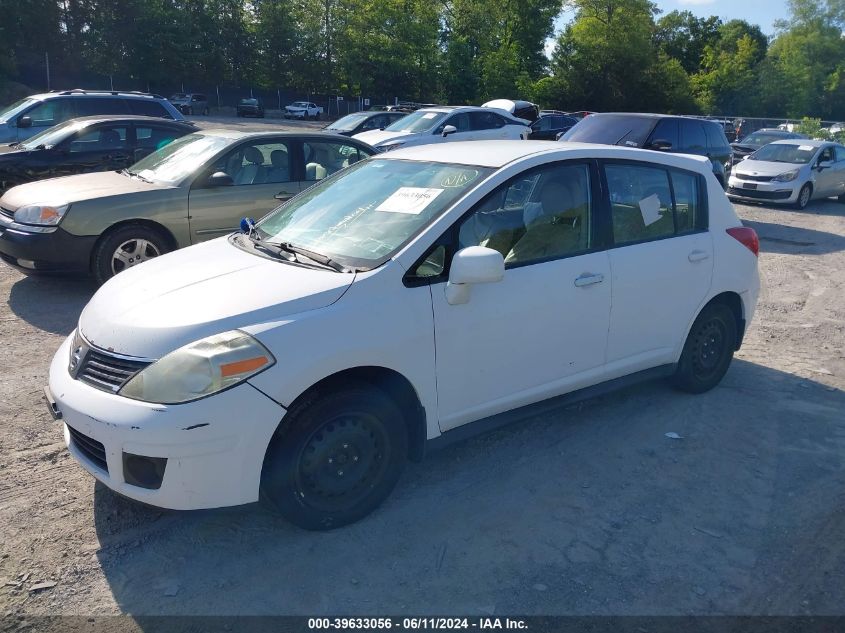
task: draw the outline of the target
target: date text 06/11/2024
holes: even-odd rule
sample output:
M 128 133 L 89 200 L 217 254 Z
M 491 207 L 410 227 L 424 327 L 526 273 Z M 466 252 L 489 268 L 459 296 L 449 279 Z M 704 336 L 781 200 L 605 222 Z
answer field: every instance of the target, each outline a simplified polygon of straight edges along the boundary
M 430 617 L 381 618 L 377 617 L 370 618 L 362 617 L 346 617 L 344 618 L 308 618 L 308 626 L 309 630 L 388 630 L 392 629 L 403 630 L 438 630 L 457 629 L 498 630 L 528 630 L 528 625 L 524 620 L 507 618 L 489 617 L 464 618 Z

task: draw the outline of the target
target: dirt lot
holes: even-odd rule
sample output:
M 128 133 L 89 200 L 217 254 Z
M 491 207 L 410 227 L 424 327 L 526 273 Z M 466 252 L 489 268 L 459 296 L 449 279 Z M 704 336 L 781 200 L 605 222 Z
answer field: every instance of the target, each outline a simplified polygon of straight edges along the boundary
M 159 511 L 119 498 L 85 474 L 66 453 L 59 425 L 51 420 L 42 397 L 49 360 L 95 289 L 86 281 L 27 277 L 0 265 L 0 369 L 0 616 L 47 614 L 423 614 L 845 614 L 845 244 L 845 206 L 831 201 L 813 204 L 806 212 L 739 206 L 740 215 L 761 234 L 763 294 L 743 349 L 720 387 L 702 396 L 683 395 L 655 382 L 576 405 L 446 449 L 407 470 L 392 497 L 374 515 L 351 527 L 321 534 L 302 532 L 258 507 L 184 513 Z M 55 581 L 53 588 L 32 591 L 41 581 Z

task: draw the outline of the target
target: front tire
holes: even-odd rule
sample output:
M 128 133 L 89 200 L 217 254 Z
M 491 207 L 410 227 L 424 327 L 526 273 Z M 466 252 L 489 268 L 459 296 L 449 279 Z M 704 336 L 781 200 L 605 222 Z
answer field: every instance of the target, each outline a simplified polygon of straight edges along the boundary
M 738 334 L 735 316 L 727 305 L 720 303 L 707 305 L 695 320 L 686 340 L 676 372 L 672 380 L 674 387 L 690 393 L 703 393 L 715 387 L 722 379 L 730 366 L 736 346 Z
M 338 391 L 318 395 L 291 410 L 268 448 L 263 467 L 261 489 L 262 497 L 291 523 L 308 530 L 329 530 L 355 522 L 372 512 L 391 492 L 403 469 L 407 454 L 407 432 L 402 413 L 394 401 L 383 392 L 364 384 L 351 384 Z
M 96 248 L 93 259 L 92 266 L 94 276 L 98 284 L 102 284 L 115 275 L 126 269 L 163 254 L 170 250 L 168 241 L 160 232 L 146 226 L 134 224 L 121 227 L 105 235 Z
M 806 183 L 801 189 L 797 199 L 795 205 L 797 209 L 802 210 L 806 208 L 810 201 L 812 194 L 812 186 L 810 183 Z

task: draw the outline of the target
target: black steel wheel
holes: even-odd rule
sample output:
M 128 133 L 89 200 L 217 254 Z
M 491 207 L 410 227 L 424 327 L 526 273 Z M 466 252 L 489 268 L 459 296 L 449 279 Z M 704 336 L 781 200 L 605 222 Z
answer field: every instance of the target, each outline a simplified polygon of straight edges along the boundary
M 391 398 L 381 391 L 364 384 L 354 384 L 334 392 L 317 395 L 289 412 L 268 448 L 262 473 L 262 496 L 289 521 L 305 529 L 324 530 L 336 528 L 359 520 L 374 510 L 391 492 L 403 468 L 407 453 L 407 433 L 402 413 Z
M 673 381 L 677 388 L 692 393 L 703 393 L 715 387 L 724 376 L 732 360 L 738 336 L 735 316 L 727 305 L 720 303 L 707 305 L 695 320 L 687 338 Z

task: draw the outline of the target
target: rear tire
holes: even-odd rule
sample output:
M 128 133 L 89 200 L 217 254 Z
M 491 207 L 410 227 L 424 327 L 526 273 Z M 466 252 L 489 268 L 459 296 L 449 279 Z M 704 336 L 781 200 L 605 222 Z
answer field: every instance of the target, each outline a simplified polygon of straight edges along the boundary
M 680 390 L 690 393 L 703 393 L 715 387 L 721 380 L 729 368 L 736 346 L 738 334 L 735 314 L 726 304 L 714 303 L 705 307 L 695 320 L 686 340 L 676 372 L 672 379 L 673 385 Z
M 261 494 L 264 499 L 291 523 L 308 530 L 329 530 L 355 522 L 372 512 L 392 491 L 403 469 L 407 454 L 407 428 L 400 409 L 385 393 L 368 385 L 352 383 L 338 391 L 317 395 L 288 412 L 283 425 L 271 441 L 266 454 L 262 473 Z
M 98 284 L 102 284 L 115 275 L 126 269 L 163 254 L 170 250 L 169 242 L 160 232 L 146 226 L 135 224 L 131 224 L 116 229 L 106 234 L 95 248 L 92 264 L 93 274 Z
M 795 207 L 800 210 L 804 210 L 809 203 L 812 196 L 812 191 L 813 189 L 811 183 L 806 183 L 801 189 L 795 204 Z

